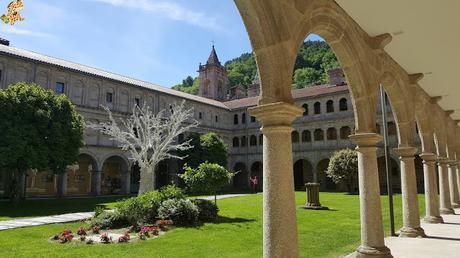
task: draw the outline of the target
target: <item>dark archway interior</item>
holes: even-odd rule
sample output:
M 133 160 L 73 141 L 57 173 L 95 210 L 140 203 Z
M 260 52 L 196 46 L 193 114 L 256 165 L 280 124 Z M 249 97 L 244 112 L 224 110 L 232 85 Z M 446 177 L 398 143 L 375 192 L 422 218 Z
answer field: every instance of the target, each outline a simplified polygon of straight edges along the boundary
M 254 162 L 251 166 L 251 177 L 257 176 L 258 182 L 256 189 L 258 191 L 262 191 L 263 187 L 263 170 L 262 163 L 257 161 L 258 162 Z
M 324 159 L 319 162 L 317 166 L 318 180 L 320 184 L 320 190 L 323 191 L 337 191 L 337 185 L 327 176 L 326 171 L 329 164 L 329 159 Z
M 122 187 L 122 173 L 126 173 L 128 170 L 128 166 L 125 161 L 121 157 L 117 156 L 112 156 L 105 161 L 103 165 L 102 175 L 102 179 L 101 192 L 104 194 L 120 194 Z
M 247 169 L 245 164 L 241 162 L 237 162 L 239 163 L 236 163 L 233 169 L 236 174 L 233 179 L 233 187 L 236 189 L 246 189 L 249 187 L 248 184 L 248 179 L 249 177 Z
M 305 183 L 312 182 L 313 182 L 313 168 L 311 164 L 308 160 L 302 159 L 301 159 L 294 163 L 294 187 L 296 191 L 304 191 L 305 189 Z
M 138 193 L 139 189 L 140 175 L 140 168 L 138 164 L 136 163 L 132 166 L 131 170 L 130 183 L 130 189 L 131 193 L 135 194 Z
M 399 168 L 398 163 L 395 159 L 391 158 L 390 157 L 391 163 L 390 168 L 390 174 L 392 175 L 391 180 L 392 178 L 392 189 L 394 193 L 401 193 L 401 181 L 400 172 Z M 378 165 L 379 177 L 380 191 L 383 195 L 388 193 L 387 188 L 387 180 L 385 166 L 385 157 L 383 156 L 378 158 Z
M 168 172 L 169 168 L 168 164 L 168 160 L 162 160 L 157 167 L 156 172 L 156 180 L 155 185 L 156 189 L 160 189 L 160 188 L 165 186 L 169 184 L 170 183 L 169 178 Z

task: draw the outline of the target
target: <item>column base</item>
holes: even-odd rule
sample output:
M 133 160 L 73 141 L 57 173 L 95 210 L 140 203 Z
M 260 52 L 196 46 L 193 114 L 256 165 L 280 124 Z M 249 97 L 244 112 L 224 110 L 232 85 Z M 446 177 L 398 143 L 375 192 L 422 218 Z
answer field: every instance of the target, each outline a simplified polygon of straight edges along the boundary
M 422 238 L 426 237 L 426 234 L 424 232 L 423 228 L 419 227 L 420 228 L 417 228 L 404 227 L 400 229 L 399 237 L 416 238 Z
M 428 216 L 423 219 L 423 221 L 426 223 L 431 224 L 435 224 L 444 223 L 443 218 L 440 216 Z
M 377 247 L 361 246 L 356 250 L 356 251 L 345 257 L 348 258 L 391 258 L 393 257 L 389 248 L 385 246 L 376 248 Z
M 460 204 L 458 203 L 453 203 L 451 204 L 453 208 L 460 208 Z
M 440 210 L 440 214 L 448 215 L 449 214 L 455 214 L 454 210 L 451 208 L 441 208 Z

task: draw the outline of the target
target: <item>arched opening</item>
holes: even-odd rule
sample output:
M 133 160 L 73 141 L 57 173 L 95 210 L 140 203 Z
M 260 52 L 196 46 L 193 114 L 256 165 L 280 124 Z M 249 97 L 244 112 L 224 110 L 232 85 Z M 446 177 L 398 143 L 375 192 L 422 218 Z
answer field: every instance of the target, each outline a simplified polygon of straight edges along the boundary
M 238 125 L 239 121 L 238 118 L 238 114 L 235 114 L 234 117 L 234 125 Z
M 292 143 L 299 143 L 299 133 L 297 131 L 293 131 L 291 134 L 291 137 Z
M 305 109 L 304 110 L 303 116 L 308 116 L 309 112 L 308 104 L 304 104 L 301 106 Z
M 342 98 L 341 100 L 340 98 L 339 105 L 339 110 L 342 111 L 347 111 L 348 109 L 348 102 L 346 98 Z
M 401 181 L 399 167 L 398 163 L 394 158 L 390 157 L 390 162 L 391 164 L 389 165 L 392 182 L 392 188 L 393 192 L 397 193 L 401 193 Z M 387 188 L 387 179 L 385 167 L 386 162 L 385 161 L 385 157 L 383 156 L 378 158 L 378 169 L 379 173 L 380 191 L 383 195 L 388 193 Z
M 311 142 L 311 132 L 308 130 L 304 130 L 302 133 L 302 142 Z
M 254 162 L 251 166 L 251 177 L 257 177 L 258 183 L 256 187 L 256 189 L 258 192 L 263 190 L 263 167 L 261 162 L 257 161 L 258 162 Z
M 170 160 L 162 160 L 158 165 L 155 172 L 156 176 L 155 181 L 155 185 L 156 189 L 160 189 L 160 188 L 165 186 L 171 183 L 169 175 L 169 164 Z
M 251 135 L 250 138 L 250 146 L 257 146 L 257 137 L 255 135 Z
M 300 159 L 294 163 L 293 169 L 294 177 L 294 187 L 296 191 L 304 191 L 305 189 L 305 184 L 309 182 L 313 182 L 314 178 L 313 177 L 313 168 L 311 164 L 308 160 L 304 159 Z
M 131 170 L 130 184 L 131 184 L 130 188 L 130 192 L 133 194 L 137 194 L 139 191 L 140 173 L 140 168 L 137 162 L 136 163 L 132 165 Z
M 337 140 L 337 130 L 334 128 L 328 128 L 327 131 L 327 140 Z
M 328 100 L 326 103 L 326 111 L 327 113 L 331 113 L 334 112 L 334 104 L 333 100 Z
M 126 173 L 128 173 L 128 165 L 124 159 L 119 156 L 112 156 L 107 158 L 103 164 L 103 166 L 101 178 L 102 178 L 101 185 L 101 194 L 122 194 L 123 185 Z
M 328 165 L 329 165 L 329 159 L 322 159 L 317 165 L 318 181 L 320 184 L 320 190 L 328 192 L 333 191 L 337 191 L 337 185 L 328 177 L 326 173 Z
M 351 134 L 351 128 L 347 126 L 345 126 L 340 128 L 340 138 L 343 139 L 348 139 Z
M 233 178 L 233 187 L 236 189 L 242 190 L 243 189 L 248 189 L 249 185 L 248 184 L 248 178 L 249 178 L 247 169 L 245 164 L 241 162 L 237 162 L 239 163 L 236 163 L 233 169 L 236 174 L 235 175 Z
M 314 114 L 321 114 L 321 104 L 320 102 L 316 102 L 314 105 Z
M 259 145 L 263 145 L 263 134 L 260 134 L 259 137 Z
M 243 113 L 242 116 L 241 121 L 242 119 L 242 124 L 246 124 L 246 113 Z
M 316 129 L 314 132 L 314 140 L 317 141 L 323 141 L 324 139 L 324 133 L 322 129 Z
M 91 193 L 92 183 L 95 179 L 92 172 L 98 170 L 96 159 L 88 154 L 83 153 L 78 156 L 78 169 L 73 171 L 68 171 L 67 180 L 67 195 L 80 195 L 87 194 Z
M 239 147 L 240 143 L 239 142 L 239 138 L 238 137 L 234 137 L 233 140 L 233 144 L 231 145 L 235 148 Z

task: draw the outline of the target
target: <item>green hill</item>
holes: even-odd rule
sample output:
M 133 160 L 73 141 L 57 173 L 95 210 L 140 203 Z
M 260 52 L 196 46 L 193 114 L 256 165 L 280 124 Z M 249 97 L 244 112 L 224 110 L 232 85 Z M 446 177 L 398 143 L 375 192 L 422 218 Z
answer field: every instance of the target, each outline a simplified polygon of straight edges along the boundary
M 323 41 L 305 41 L 299 51 L 295 64 L 293 74 L 293 81 L 292 88 L 304 88 L 313 85 L 323 84 L 328 82 L 327 71 L 334 68 L 338 68 L 339 64 L 335 55 L 327 43 Z M 251 84 L 257 71 L 255 60 L 252 53 L 244 53 L 241 56 L 228 61 L 224 65 L 227 69 L 230 87 L 240 84 L 247 86 Z M 193 78 L 189 76 L 181 82 L 183 83 L 174 86 L 173 89 L 193 94 L 198 94 L 199 81 L 197 77 Z

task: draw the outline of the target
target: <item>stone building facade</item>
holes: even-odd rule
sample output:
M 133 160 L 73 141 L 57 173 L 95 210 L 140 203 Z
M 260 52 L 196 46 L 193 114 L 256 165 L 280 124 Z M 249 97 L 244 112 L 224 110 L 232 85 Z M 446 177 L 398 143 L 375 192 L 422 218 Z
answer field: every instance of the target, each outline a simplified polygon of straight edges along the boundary
M 230 95 L 225 68 L 220 64 L 214 46 L 206 65 L 199 65 L 200 83 L 199 96 L 191 95 L 153 84 L 71 62 L 12 47 L 8 45 L 0 45 L 0 89 L 16 82 L 33 82 L 58 94 L 66 94 L 76 106 L 77 111 L 82 114 L 86 121 L 98 122 L 107 120 L 107 116 L 101 105 L 107 106 L 119 117 L 127 116 L 134 105 L 147 105 L 157 112 L 163 109 L 168 110 L 171 103 L 186 100 L 187 105 L 194 108 L 195 118 L 201 123 L 194 131 L 200 133 L 215 132 L 221 136 L 228 146 L 229 163 L 227 168 L 238 172 L 234 178 L 231 187 L 238 189 L 245 189 L 249 187 L 249 177 L 256 175 L 262 180 L 262 137 L 259 123 L 247 112 L 249 108 L 257 105 L 259 90 L 257 77 L 246 94 L 250 96 L 228 100 Z M 307 181 L 321 181 L 323 190 L 337 190 L 336 186 L 324 174 L 329 158 L 335 150 L 354 147 L 348 138 L 354 129 L 354 120 L 352 107 L 347 86 L 343 80 L 333 85 L 324 85 L 291 91 L 296 104 L 303 107 L 305 111 L 304 116 L 296 119 L 294 123 L 295 130 L 292 134 L 294 157 L 294 176 L 296 189 L 301 190 Z M 80 151 L 78 166 L 69 167 L 64 181 L 67 196 L 82 195 L 131 194 L 137 192 L 139 185 L 139 169 L 127 153 L 118 148 L 116 142 L 111 141 L 108 137 L 88 129 L 84 136 L 85 145 Z M 26 192 L 27 196 L 53 196 L 56 192 L 58 179 L 50 172 L 29 171 L 25 177 Z M 159 164 L 157 186 L 179 181 L 177 175 L 180 171 L 177 161 L 169 160 Z M 391 117 L 389 127 L 391 145 L 396 146 L 396 128 Z M 8 191 L 8 179 L 0 174 L 0 194 Z M 343 73 L 335 70 L 335 74 L 343 77 Z M 397 168 L 396 155 L 392 160 Z M 394 173 L 394 177 L 397 182 L 399 175 Z

